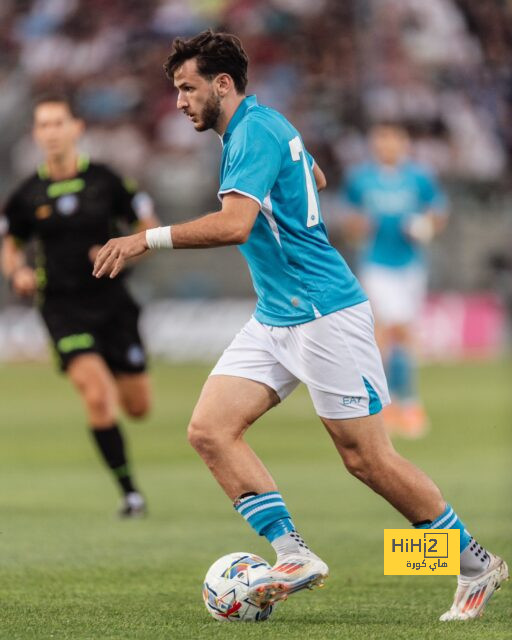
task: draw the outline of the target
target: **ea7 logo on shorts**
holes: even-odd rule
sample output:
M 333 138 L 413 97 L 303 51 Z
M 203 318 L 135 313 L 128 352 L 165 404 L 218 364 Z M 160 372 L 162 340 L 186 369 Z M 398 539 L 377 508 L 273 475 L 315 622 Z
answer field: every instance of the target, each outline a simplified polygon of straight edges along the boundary
M 361 403 L 362 399 L 362 397 L 358 396 L 341 396 L 341 401 L 344 406 L 357 406 Z

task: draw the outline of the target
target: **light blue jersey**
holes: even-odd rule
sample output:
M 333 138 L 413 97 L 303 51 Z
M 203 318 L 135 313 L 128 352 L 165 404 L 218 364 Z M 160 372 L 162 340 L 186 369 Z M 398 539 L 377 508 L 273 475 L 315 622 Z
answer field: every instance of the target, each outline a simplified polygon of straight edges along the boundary
M 424 252 L 420 245 L 408 237 L 405 230 L 411 216 L 424 214 L 429 210 L 436 213 L 443 213 L 446 206 L 446 199 L 434 177 L 421 167 L 410 162 L 406 162 L 395 168 L 390 168 L 374 163 L 365 164 L 355 168 L 350 172 L 343 188 L 343 198 L 352 209 L 371 218 L 372 230 L 361 251 L 360 259 L 363 266 L 367 264 L 376 264 L 394 268 L 399 268 L 423 262 Z
M 221 163 L 219 197 L 231 192 L 241 193 L 257 201 L 261 209 L 247 242 L 239 247 L 248 263 L 258 300 L 254 318 L 263 323 L 276 326 L 288 326 L 308 322 L 316 318 L 362 302 L 367 299 L 357 280 L 341 256 L 329 242 L 321 214 L 316 186 L 312 170 L 313 160 L 306 151 L 299 133 L 282 115 L 270 108 L 259 105 L 255 96 L 248 96 L 242 102 L 230 121 L 223 138 L 223 150 Z

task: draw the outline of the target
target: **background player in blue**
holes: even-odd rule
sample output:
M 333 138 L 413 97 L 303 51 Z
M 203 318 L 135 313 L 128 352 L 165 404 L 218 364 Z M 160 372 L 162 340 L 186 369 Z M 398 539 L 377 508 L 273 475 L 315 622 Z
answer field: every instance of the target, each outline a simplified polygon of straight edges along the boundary
M 425 169 L 407 160 L 409 141 L 406 130 L 397 123 L 381 123 L 372 127 L 369 138 L 373 157 L 372 161 L 354 168 L 349 172 L 342 191 L 347 210 L 343 222 L 347 235 L 359 245 L 358 274 L 371 302 L 376 321 L 376 336 L 384 361 L 392 402 L 383 413 L 388 430 L 412 437 L 421 437 L 427 426 L 427 417 L 417 391 L 414 335 L 413 328 L 425 297 L 427 280 L 427 260 L 424 249 L 446 224 L 446 199 L 434 177 Z
M 458 528 L 461 532 L 461 570 L 455 601 L 443 620 L 462 619 L 478 615 L 489 597 L 509 573 L 504 561 L 481 548 L 471 537 L 432 481 L 394 450 L 382 422 L 380 408 L 389 401 L 380 355 L 373 336 L 373 320 L 367 299 L 340 255 L 329 244 L 321 218 L 316 189 L 326 186 L 322 171 L 305 152 L 299 133 L 280 113 L 258 104 L 254 96 L 246 97 L 247 57 L 237 37 L 207 31 L 189 39 L 176 38 L 165 68 L 178 90 L 177 105 L 199 131 L 214 129 L 222 139 L 221 188 L 222 209 L 192 221 L 109 241 L 99 252 L 94 265 L 95 277 L 117 276 L 127 259 L 157 247 L 192 248 L 238 245 L 247 259 L 258 298 L 255 314 L 224 352 L 204 386 L 189 425 L 189 439 L 237 509 L 257 533 L 266 537 L 277 553 L 277 563 L 250 595 L 262 605 L 323 582 L 328 573 L 328 565 L 311 551 L 296 530 L 285 503 L 271 475 L 243 438 L 245 431 L 265 412 L 285 398 L 302 380 L 307 385 L 316 410 L 349 471 L 382 496 L 417 527 Z

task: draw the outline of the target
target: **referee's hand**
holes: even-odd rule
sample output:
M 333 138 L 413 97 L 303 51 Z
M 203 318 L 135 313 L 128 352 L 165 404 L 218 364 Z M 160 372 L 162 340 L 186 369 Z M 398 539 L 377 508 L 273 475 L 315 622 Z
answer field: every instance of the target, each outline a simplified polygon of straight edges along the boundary
M 127 260 L 145 253 L 148 249 L 145 231 L 128 236 L 114 238 L 108 241 L 99 251 L 94 262 L 93 275 L 97 278 L 107 275 L 111 278 L 115 278 L 123 268 Z
M 10 280 L 13 291 L 19 296 L 30 296 L 34 294 L 37 288 L 37 281 L 35 269 L 25 265 L 15 271 Z

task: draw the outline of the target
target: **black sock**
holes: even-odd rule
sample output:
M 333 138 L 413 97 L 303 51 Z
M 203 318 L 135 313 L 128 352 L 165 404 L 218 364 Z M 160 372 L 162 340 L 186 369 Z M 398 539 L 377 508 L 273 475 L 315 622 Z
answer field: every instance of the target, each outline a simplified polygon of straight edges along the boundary
M 115 424 L 110 427 L 100 429 L 92 427 L 92 434 L 103 458 L 107 465 L 112 471 L 124 494 L 136 491 L 133 481 L 131 477 L 129 465 L 126 458 L 124 442 L 122 434 L 117 424 Z

